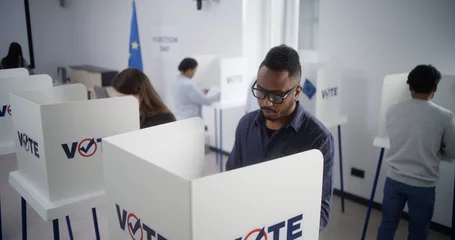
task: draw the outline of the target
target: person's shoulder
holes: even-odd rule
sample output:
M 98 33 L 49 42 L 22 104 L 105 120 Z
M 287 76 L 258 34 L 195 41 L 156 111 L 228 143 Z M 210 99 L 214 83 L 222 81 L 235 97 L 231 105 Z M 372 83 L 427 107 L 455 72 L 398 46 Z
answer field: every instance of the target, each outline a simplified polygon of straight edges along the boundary
M 318 119 L 312 114 L 305 110 L 304 111 L 301 116 L 303 121 L 300 131 L 307 131 L 311 128 L 312 133 L 319 137 L 331 137 L 331 134 L 327 127 Z
M 238 124 L 238 128 L 248 128 L 250 124 L 251 124 L 256 120 L 257 116 L 258 115 L 260 110 L 257 110 L 250 112 L 241 117 Z
M 432 102 L 431 102 L 430 106 L 431 106 L 435 113 L 439 115 L 439 117 L 443 118 L 446 121 L 452 121 L 454 117 L 454 113 L 447 109 Z
M 145 127 L 150 127 L 158 125 L 172 122 L 176 121 L 176 120 L 175 116 L 171 113 L 162 113 L 153 116 L 149 116 L 144 119 L 142 124 L 144 128 Z

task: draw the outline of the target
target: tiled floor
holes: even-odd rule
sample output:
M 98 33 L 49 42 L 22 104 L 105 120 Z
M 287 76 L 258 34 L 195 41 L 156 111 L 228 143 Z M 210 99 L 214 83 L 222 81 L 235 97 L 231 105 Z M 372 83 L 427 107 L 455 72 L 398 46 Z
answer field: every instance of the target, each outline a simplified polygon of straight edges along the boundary
M 21 239 L 20 198 L 16 191 L 8 184 L 8 172 L 14 171 L 17 167 L 14 154 L 0 157 L 0 193 L 2 208 L 3 232 L 5 240 L 17 240 Z M 329 225 L 320 235 L 320 240 L 332 240 L 336 239 L 347 240 L 351 240 L 360 239 L 364 219 L 366 212 L 366 207 L 346 200 L 346 212 L 342 215 L 339 197 L 334 196 L 331 217 Z M 49 239 L 53 239 L 52 226 L 52 222 L 45 222 L 28 206 L 28 239 L 36 240 Z M 90 210 L 83 210 L 77 215 L 71 216 L 71 223 L 75 239 L 95 239 L 95 235 L 92 223 L 92 216 Z M 375 239 L 375 237 L 380 220 L 380 213 L 377 211 L 373 211 L 371 216 L 368 234 L 366 239 Z M 98 217 L 102 239 L 107 239 L 107 222 L 105 209 L 100 208 L 98 211 Z M 211 153 L 206 156 L 206 175 L 217 173 L 219 168 L 215 163 L 215 154 Z M 402 220 L 395 239 L 406 239 L 407 233 L 407 222 Z M 60 227 L 61 239 L 69 239 L 65 221 L 61 218 Z M 448 236 L 431 231 L 430 240 L 440 240 L 451 239 Z

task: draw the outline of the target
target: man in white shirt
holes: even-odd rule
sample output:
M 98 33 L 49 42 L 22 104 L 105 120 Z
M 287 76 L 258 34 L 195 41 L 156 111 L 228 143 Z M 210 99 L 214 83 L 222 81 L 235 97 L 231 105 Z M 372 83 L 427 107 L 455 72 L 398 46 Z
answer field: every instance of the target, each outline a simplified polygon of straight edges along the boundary
M 178 69 L 180 73 L 173 85 L 174 97 L 174 105 L 175 107 L 174 114 L 177 120 L 179 120 L 196 117 L 202 117 L 202 105 L 210 105 L 220 99 L 220 95 L 219 93 L 209 96 L 199 88 L 196 84 L 192 79 L 196 71 L 198 63 L 195 59 L 189 58 L 185 58 L 180 62 Z
M 402 210 L 407 202 L 409 210 L 409 234 L 408 239 L 427 239 L 434 209 L 435 197 L 435 185 L 439 178 L 439 164 L 442 159 L 455 159 L 455 118 L 453 113 L 435 104 L 431 101 L 436 91 L 441 75 L 437 69 L 430 65 L 419 65 L 409 73 L 407 82 L 411 93 L 412 99 L 404 101 L 392 106 L 388 109 L 386 123 L 388 133 L 390 140 L 390 148 L 387 155 L 387 160 L 390 166 L 385 184 L 382 211 L 382 221 L 378 233 L 377 240 L 388 239 L 394 239 L 395 232 L 400 220 Z

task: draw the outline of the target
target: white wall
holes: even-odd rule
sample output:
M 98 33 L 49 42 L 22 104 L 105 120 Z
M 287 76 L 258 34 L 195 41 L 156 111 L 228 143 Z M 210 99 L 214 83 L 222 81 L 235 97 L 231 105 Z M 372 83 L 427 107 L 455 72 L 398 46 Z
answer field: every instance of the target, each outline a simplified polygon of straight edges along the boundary
M 27 34 L 25 15 L 24 5 L 24 1 L 8 0 L 0 0 L 0 21 L 1 25 L 0 40 L 0 60 L 7 55 L 9 46 L 11 42 L 18 42 L 22 47 L 23 55 L 27 62 L 30 63 Z
M 455 74 L 455 29 L 453 25 L 455 21 L 455 1 L 449 0 L 432 1 L 422 0 L 405 0 L 401 1 L 389 0 L 378 1 L 352 0 L 345 1 L 331 0 L 320 0 L 318 48 L 321 62 L 325 62 L 334 59 L 340 60 L 346 70 L 344 76 L 344 86 L 345 94 L 342 103 L 342 113 L 348 114 L 349 122 L 343 129 L 343 142 L 345 186 L 346 191 L 365 198 L 369 198 L 379 155 L 379 149 L 372 146 L 372 142 L 378 131 L 382 82 L 386 74 L 410 71 L 417 64 L 433 64 L 442 72 L 448 74 Z M 442 174 L 437 190 L 436 210 L 433 221 L 449 226 L 451 222 L 453 171 L 449 171 L 452 173 Z M 382 192 L 387 168 L 384 163 L 378 185 L 375 201 L 381 202 L 383 196 Z M 354 167 L 365 170 L 365 179 L 361 179 L 350 176 L 350 167 Z

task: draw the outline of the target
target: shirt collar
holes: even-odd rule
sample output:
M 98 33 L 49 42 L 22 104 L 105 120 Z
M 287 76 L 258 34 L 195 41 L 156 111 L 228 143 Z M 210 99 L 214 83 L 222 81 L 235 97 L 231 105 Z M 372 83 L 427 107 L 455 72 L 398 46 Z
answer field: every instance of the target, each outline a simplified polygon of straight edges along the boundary
M 282 128 L 287 128 L 291 127 L 297 132 L 298 132 L 306 117 L 304 108 L 301 106 L 299 101 L 297 101 L 296 104 L 295 114 L 294 114 L 293 118 L 289 124 L 283 126 Z M 260 124 L 264 124 L 265 125 L 264 117 L 262 111 L 259 109 L 256 116 L 255 123 L 256 125 Z

